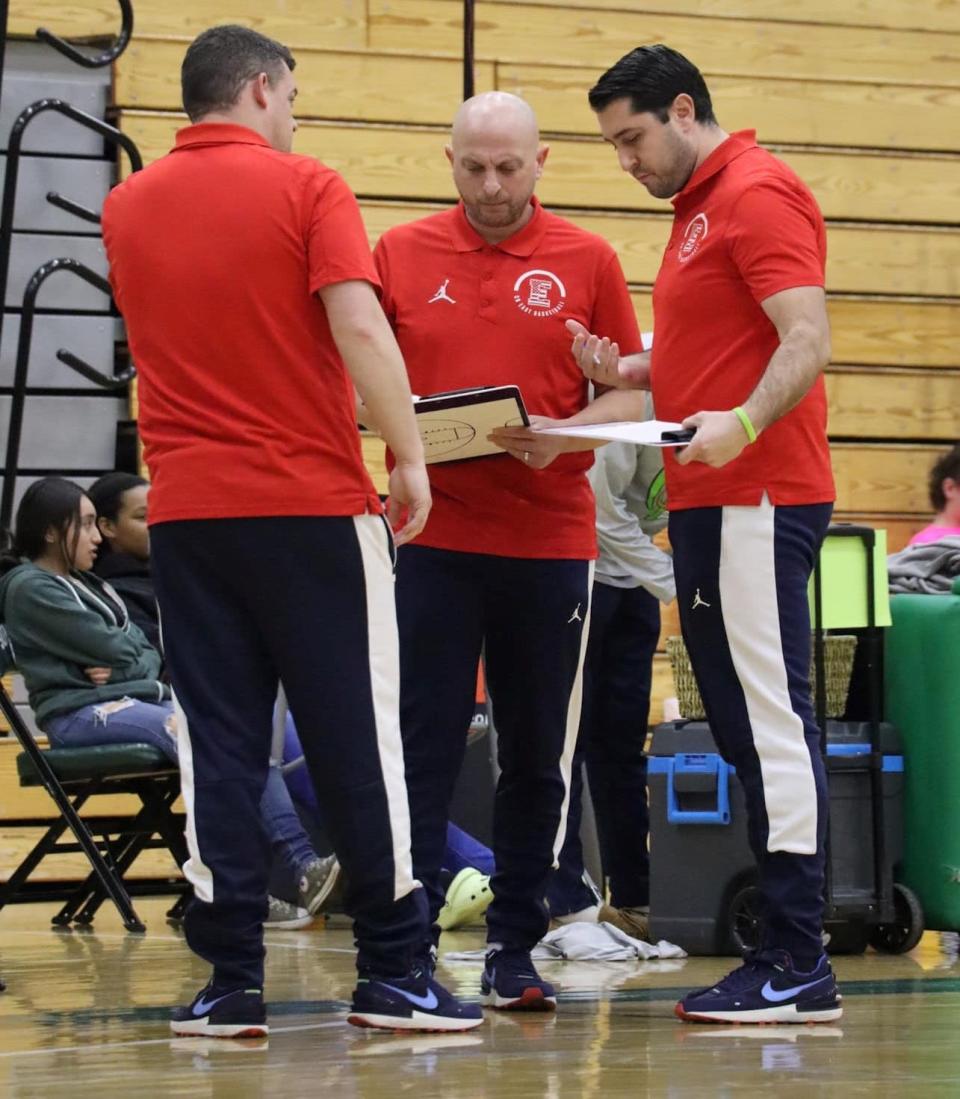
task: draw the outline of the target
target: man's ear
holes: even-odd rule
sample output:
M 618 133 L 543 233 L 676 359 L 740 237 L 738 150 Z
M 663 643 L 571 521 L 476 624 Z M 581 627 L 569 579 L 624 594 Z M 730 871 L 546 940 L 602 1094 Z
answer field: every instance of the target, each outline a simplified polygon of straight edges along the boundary
M 679 93 L 669 108 L 670 114 L 683 129 L 687 129 L 696 123 L 696 110 L 692 97 L 685 93 Z
M 270 86 L 270 81 L 267 73 L 261 71 L 251 82 L 251 89 L 254 101 L 257 106 L 266 109 L 269 103 L 267 91 Z
M 453 151 L 452 146 L 448 144 L 444 148 L 444 152 L 447 159 L 449 163 L 453 166 L 454 164 L 454 155 Z
M 549 154 L 550 150 L 549 145 L 541 144 L 538 150 L 536 157 L 537 168 L 536 171 L 536 178 L 539 179 L 542 174 L 545 162 Z

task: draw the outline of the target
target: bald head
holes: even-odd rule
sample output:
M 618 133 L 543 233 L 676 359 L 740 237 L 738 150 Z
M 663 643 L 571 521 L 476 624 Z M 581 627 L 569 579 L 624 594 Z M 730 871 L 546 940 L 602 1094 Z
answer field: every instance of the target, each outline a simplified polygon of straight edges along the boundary
M 487 92 L 468 99 L 460 107 L 453 122 L 451 142 L 446 151 L 469 223 L 489 243 L 498 243 L 522 228 L 533 214 L 532 195 L 548 152 L 547 147 L 540 144 L 536 118 L 529 104 L 515 95 L 503 92 Z
M 539 132 L 535 114 L 527 102 L 515 95 L 498 90 L 479 94 L 465 101 L 458 110 L 453 122 L 451 139 L 454 149 L 465 142 L 499 140 L 505 143 L 516 143 L 536 150 L 539 143 Z

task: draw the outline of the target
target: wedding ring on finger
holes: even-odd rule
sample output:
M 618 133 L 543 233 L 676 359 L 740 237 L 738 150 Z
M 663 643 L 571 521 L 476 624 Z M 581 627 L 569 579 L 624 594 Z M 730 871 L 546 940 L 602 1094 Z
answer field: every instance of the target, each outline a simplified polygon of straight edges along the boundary
M 522 455 L 522 459 L 524 463 L 529 463 L 530 458 L 532 453 L 526 450 Z
M 599 367 L 601 364 L 601 360 L 599 354 L 594 353 L 592 359 L 593 365 Z

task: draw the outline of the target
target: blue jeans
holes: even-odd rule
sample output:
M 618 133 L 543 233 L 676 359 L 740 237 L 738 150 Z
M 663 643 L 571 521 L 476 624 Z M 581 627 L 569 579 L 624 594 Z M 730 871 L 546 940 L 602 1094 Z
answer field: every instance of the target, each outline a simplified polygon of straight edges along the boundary
M 44 730 L 54 748 L 72 748 L 111 744 L 146 743 L 157 748 L 173 762 L 177 763 L 177 741 L 170 728 L 175 728 L 173 702 L 156 703 L 126 699 L 116 703 L 91 704 L 74 711 L 47 719 Z M 297 883 L 306 864 L 317 856 L 296 812 L 279 768 L 271 766 L 260 804 L 262 818 L 274 853 Z

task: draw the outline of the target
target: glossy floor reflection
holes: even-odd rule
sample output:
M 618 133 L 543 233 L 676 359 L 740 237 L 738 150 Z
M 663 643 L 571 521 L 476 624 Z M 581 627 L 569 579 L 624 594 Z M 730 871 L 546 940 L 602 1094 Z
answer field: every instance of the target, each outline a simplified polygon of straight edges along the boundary
M 873 955 L 835 960 L 845 999 L 845 1016 L 837 1026 L 761 1028 L 683 1025 L 671 1015 L 675 999 L 688 988 L 706 983 L 730 967 L 725 959 L 624 963 L 549 963 L 542 971 L 562 989 L 557 1016 L 510 1016 L 490 1012 L 482 1029 L 461 1036 L 395 1035 L 358 1031 L 345 1024 L 345 1006 L 353 984 L 351 939 L 346 929 L 324 928 L 268 935 L 269 1040 L 240 1043 L 170 1038 L 166 1022 L 169 1005 L 188 1000 L 205 979 L 205 970 L 163 920 L 164 901 L 139 902 L 149 927 L 146 936 L 128 935 L 105 909 L 92 932 L 59 932 L 48 929 L 53 906 L 21 906 L 0 912 L 0 971 L 9 987 L 0 997 L 0 1094 L 21 1099 L 58 1096 L 143 1097 L 335 1096 L 339 1099 L 532 1096 L 561 1097 L 816 1095 L 960 1096 L 960 973 L 956 936 L 928 933 L 914 954 L 897 958 Z M 467 998 L 479 995 L 479 964 L 453 963 L 441 966 L 441 977 Z M 474 932 L 446 935 L 441 950 L 466 950 L 482 945 Z

